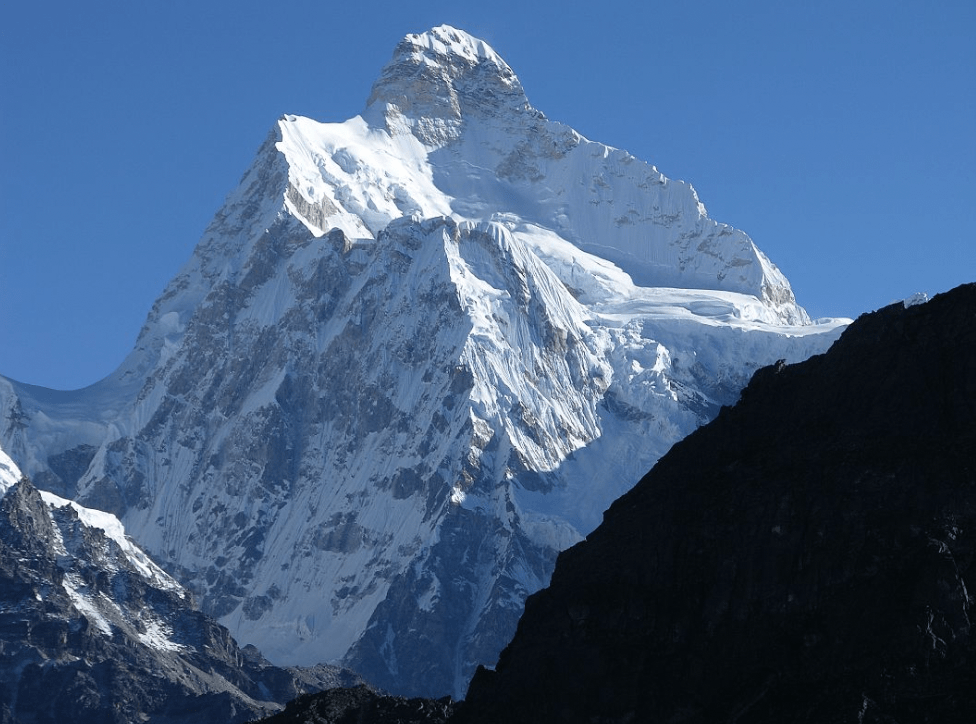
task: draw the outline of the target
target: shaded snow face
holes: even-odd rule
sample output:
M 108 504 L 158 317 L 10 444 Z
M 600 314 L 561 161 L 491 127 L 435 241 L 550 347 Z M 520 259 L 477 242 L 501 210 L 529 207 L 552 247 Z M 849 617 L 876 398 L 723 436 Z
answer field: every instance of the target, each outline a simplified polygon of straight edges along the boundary
M 132 354 L 112 377 L 84 391 L 49 394 L 0 380 L 1 437 L 36 479 L 121 517 L 142 546 L 167 563 L 243 643 L 256 643 L 274 662 L 290 664 L 344 659 L 377 684 L 396 693 L 461 694 L 477 664 L 492 663 L 514 629 L 526 595 L 546 584 L 557 553 L 594 529 L 608 504 L 633 484 L 672 444 L 732 401 L 757 367 L 782 359 L 796 361 L 827 348 L 843 322 L 810 324 L 784 278 L 742 232 L 710 220 L 691 186 L 664 178 L 654 167 L 548 120 L 529 105 L 514 73 L 486 44 L 449 27 L 404 39 L 376 85 L 365 115 L 335 125 L 289 116 L 279 122 L 185 266 L 157 301 Z

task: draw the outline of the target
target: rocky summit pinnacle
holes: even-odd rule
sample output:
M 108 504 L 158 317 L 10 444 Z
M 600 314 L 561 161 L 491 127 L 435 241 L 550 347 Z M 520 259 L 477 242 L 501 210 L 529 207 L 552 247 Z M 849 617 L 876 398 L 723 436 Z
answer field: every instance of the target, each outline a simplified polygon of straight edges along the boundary
M 441 145 L 457 138 L 464 120 L 484 115 L 496 116 L 526 113 L 538 118 L 542 115 L 530 106 L 518 78 L 505 61 L 486 43 L 450 26 L 442 25 L 422 34 L 407 35 L 396 48 L 392 59 L 374 85 L 367 105 L 366 118 L 382 116 L 393 127 L 401 116 L 409 119 L 411 130 L 422 141 L 430 145 Z
M 837 337 L 845 320 L 810 322 L 785 277 L 743 232 L 711 219 L 693 189 L 625 152 L 588 139 L 531 109 L 512 70 L 483 42 L 446 26 L 403 40 L 376 85 L 366 114 L 329 125 L 293 115 L 280 119 L 182 269 L 153 305 L 135 348 L 114 374 L 87 389 L 56 393 L 0 378 L 0 443 L 38 486 L 120 516 L 133 537 L 192 590 L 207 612 L 278 665 L 342 661 L 388 691 L 408 695 L 461 693 L 478 663 L 491 663 L 513 632 L 526 596 L 547 583 L 557 553 L 595 529 L 604 510 L 678 440 L 734 401 L 756 367 L 782 359 L 796 361 L 822 351 Z

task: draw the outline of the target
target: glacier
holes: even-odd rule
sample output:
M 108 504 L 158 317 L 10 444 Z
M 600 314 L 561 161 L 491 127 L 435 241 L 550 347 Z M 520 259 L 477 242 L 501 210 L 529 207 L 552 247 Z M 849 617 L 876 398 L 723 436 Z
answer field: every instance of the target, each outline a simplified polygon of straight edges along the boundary
M 253 643 L 276 665 L 343 662 L 389 692 L 461 696 L 477 664 L 492 664 L 515 629 L 526 596 L 547 584 L 558 553 L 593 531 L 610 503 L 634 484 L 672 444 L 732 403 L 756 369 L 779 360 L 795 362 L 826 350 L 849 320 L 809 320 L 783 275 L 744 232 L 711 219 L 691 184 L 673 180 L 626 152 L 588 139 L 531 106 L 515 73 L 487 44 L 455 28 L 441 26 L 403 39 L 379 77 L 362 114 L 338 124 L 289 115 L 280 118 L 184 266 L 155 302 L 132 352 L 112 375 L 83 390 L 54 391 L 0 378 L 0 443 L 42 489 L 118 516 L 133 537 L 243 643 Z

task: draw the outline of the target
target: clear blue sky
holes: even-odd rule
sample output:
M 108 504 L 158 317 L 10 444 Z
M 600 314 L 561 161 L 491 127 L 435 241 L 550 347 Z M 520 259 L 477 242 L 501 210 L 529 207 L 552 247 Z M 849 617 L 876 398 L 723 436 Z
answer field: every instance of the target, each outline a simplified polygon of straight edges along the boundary
M 813 316 L 854 316 L 920 291 L 935 293 L 976 278 L 976 4 L 971 0 L 887 0 L 636 2 L 375 2 L 182 0 L 11 2 L 0 11 L 0 375 L 59 389 L 84 386 L 110 373 L 131 348 L 153 301 L 189 256 L 202 232 L 279 116 L 292 112 L 325 121 L 342 121 L 362 111 L 372 83 L 402 36 L 448 22 L 488 41 L 517 72 L 533 105 L 591 138 L 627 150 L 671 177 L 691 181 L 714 218 L 745 230 L 790 279 L 799 300 Z

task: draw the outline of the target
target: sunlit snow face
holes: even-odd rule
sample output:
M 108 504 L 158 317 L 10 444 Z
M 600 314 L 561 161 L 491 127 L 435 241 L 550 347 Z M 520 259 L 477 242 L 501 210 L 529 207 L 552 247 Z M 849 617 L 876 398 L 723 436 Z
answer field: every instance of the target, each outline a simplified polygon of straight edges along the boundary
M 0 449 L 0 498 L 4 495 L 10 487 L 16 484 L 22 476 L 21 472 L 16 465 L 2 449 Z

